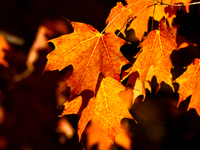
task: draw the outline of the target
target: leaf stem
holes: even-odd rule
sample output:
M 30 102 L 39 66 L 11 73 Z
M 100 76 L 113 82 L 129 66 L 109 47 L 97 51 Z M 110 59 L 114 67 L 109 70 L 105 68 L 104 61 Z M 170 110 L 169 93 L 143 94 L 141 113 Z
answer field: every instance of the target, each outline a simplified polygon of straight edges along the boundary
M 124 9 L 111 20 L 106 26 L 101 33 L 101 34 L 109 27 L 107 26 L 111 26 L 110 25 L 121 13 L 130 8 L 138 4 L 145 2 L 154 2 L 154 4 L 153 5 L 157 3 L 158 2 L 155 2 L 151 0 L 146 0 L 144 1 L 135 3 L 131 5 Z M 145 9 L 149 7 L 148 6 L 146 7 L 145 8 Z M 131 19 L 133 18 L 135 17 L 131 17 Z M 144 10 L 143 8 L 142 10 Z M 141 12 L 140 10 L 139 12 Z M 136 14 L 138 14 L 137 12 Z M 134 16 L 136 16 L 135 14 Z M 150 6 L 150 5 L 149 4 L 149 6 Z M 130 20 L 130 19 L 129 18 L 129 20 Z M 124 26 L 124 25 L 123 24 L 123 26 Z

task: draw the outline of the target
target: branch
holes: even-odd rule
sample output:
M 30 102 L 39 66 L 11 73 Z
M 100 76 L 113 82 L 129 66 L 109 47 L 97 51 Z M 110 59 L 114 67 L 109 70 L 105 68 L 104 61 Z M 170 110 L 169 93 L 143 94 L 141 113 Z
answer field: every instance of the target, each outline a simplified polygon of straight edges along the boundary
M 185 4 L 176 4 L 172 5 L 167 3 L 161 2 L 159 3 L 162 5 L 175 6 L 176 7 L 185 6 Z M 193 5 L 200 4 L 200 0 L 199 2 L 193 2 L 189 3 L 189 5 Z

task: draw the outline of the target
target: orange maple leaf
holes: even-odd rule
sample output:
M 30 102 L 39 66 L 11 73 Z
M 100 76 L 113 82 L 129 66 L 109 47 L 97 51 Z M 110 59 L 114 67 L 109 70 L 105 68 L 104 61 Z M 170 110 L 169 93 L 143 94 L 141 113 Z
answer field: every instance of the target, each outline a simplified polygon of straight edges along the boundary
M 106 21 L 106 24 L 108 24 L 105 30 L 105 32 L 110 33 L 116 33 L 114 32 L 118 29 L 119 30 L 125 35 L 125 31 L 124 33 L 126 26 L 123 24 L 127 24 L 125 23 L 131 18 L 132 10 L 132 9 L 127 6 L 128 5 L 124 6 L 123 5 L 121 2 L 117 2 L 117 5 L 111 9 L 110 13 Z
M 179 77 L 175 80 L 179 85 L 179 91 L 178 89 L 179 96 L 178 107 L 179 105 L 179 104 L 189 96 L 192 95 L 190 101 L 188 108 L 188 111 L 191 107 L 192 108 L 196 109 L 197 112 L 200 117 L 200 92 L 199 94 L 200 86 L 200 59 L 195 58 L 193 62 L 188 66 L 187 65 L 187 70 Z
M 0 37 L 0 64 L 4 66 L 4 67 L 8 67 L 9 65 L 7 61 L 5 59 L 5 54 L 6 54 L 4 50 L 8 50 L 7 51 L 11 48 L 10 47 L 3 36 L 1 34 Z
M 157 79 L 157 81 L 159 85 L 158 90 L 162 81 L 163 81 L 168 84 L 173 88 L 172 81 L 172 76 L 171 72 L 172 64 L 170 57 L 170 53 L 171 54 L 173 50 L 177 49 L 176 38 L 176 34 L 177 28 L 172 29 L 168 27 L 164 24 L 164 20 L 161 20 L 160 23 L 159 30 L 155 30 L 150 32 L 147 37 L 140 45 L 142 47 L 141 50 L 137 56 L 137 58 L 131 69 L 128 71 L 130 71 L 123 79 L 130 75 L 127 84 L 131 84 L 134 88 L 136 79 L 135 75 L 135 71 L 139 73 L 139 80 L 141 81 L 137 81 L 137 85 L 135 86 L 142 88 L 140 91 L 141 91 L 145 99 L 145 89 L 148 88 L 149 90 L 149 85 L 145 83 L 148 81 L 151 81 L 152 77 L 155 75 Z
M 102 34 L 98 32 L 95 28 L 90 25 L 84 24 L 85 23 L 71 22 L 72 26 L 74 27 L 74 33 L 64 35 L 54 39 L 50 40 L 55 46 L 55 48 L 52 52 L 47 55 L 48 60 L 44 71 L 50 70 L 54 70 L 58 69 L 59 71 L 69 65 L 73 65 L 73 71 L 66 84 L 66 85 L 71 87 L 71 92 L 70 97 L 81 93 L 83 90 L 88 89 L 94 92 L 99 74 L 102 72 L 104 76 L 109 76 L 118 80 L 120 79 L 121 67 L 126 64 L 129 63 L 119 50 L 122 45 L 126 43 L 124 40 L 111 33 Z
M 129 29 L 134 29 L 136 36 L 139 40 L 142 40 L 142 38 L 145 32 L 147 31 L 148 27 L 148 23 L 149 17 L 153 17 L 156 21 L 160 21 L 163 17 L 167 17 L 167 15 L 165 12 L 165 8 L 169 6 L 165 5 L 161 4 L 162 3 L 158 1 L 142 0 L 126 0 L 127 4 L 124 8 L 122 3 L 116 3 L 118 4 L 114 7 L 112 9 L 108 17 L 106 22 L 109 23 L 110 23 L 106 29 L 105 31 L 109 33 L 113 33 L 114 32 L 118 29 L 124 34 L 125 33 L 124 31 L 125 29 L 124 24 L 128 23 L 128 20 L 129 22 L 131 17 L 133 20 L 128 28 Z M 161 2 L 164 2 L 169 4 L 171 0 L 165 0 Z
M 148 26 L 149 17 L 153 17 L 156 21 L 160 21 L 162 18 L 167 16 L 167 14 L 165 12 L 166 5 L 162 5 L 159 1 L 155 3 L 155 1 L 146 1 L 146 2 L 139 4 L 134 8 L 133 9 L 133 14 L 135 14 L 142 10 L 137 16 L 138 17 L 134 19 L 130 25 L 128 29 L 132 29 L 132 27 L 135 31 L 136 35 L 140 41 L 141 40 L 144 34 L 144 32 L 147 32 Z M 130 5 L 139 1 L 139 0 L 126 0 L 127 4 Z M 164 0 L 162 2 L 168 3 L 172 0 Z M 140 0 L 141 1 L 143 0 Z
M 133 119 L 133 118 L 126 107 L 123 104 L 121 100 L 118 96 L 121 91 L 125 90 L 125 87 L 118 81 L 110 77 L 105 77 L 102 81 L 96 97 L 97 98 L 94 97 L 90 100 L 87 106 L 83 111 L 81 115 L 81 117 L 78 124 L 78 131 L 79 139 L 81 139 L 81 136 L 89 121 L 93 119 L 98 123 L 100 129 L 104 130 L 109 138 L 111 139 L 114 144 L 115 137 L 121 132 L 121 120 L 124 118 L 128 118 Z

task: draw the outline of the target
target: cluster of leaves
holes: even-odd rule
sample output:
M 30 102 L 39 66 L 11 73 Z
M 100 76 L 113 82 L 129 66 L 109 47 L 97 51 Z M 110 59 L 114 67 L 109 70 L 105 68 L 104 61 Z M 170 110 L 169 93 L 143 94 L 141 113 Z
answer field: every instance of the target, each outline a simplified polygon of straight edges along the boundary
M 187 68 L 183 74 L 174 81 L 172 79 L 171 69 L 173 66 L 170 57 L 173 50 L 178 50 L 191 44 L 195 45 L 187 41 L 182 37 L 178 35 L 177 31 L 178 27 L 172 25 L 173 18 L 176 17 L 176 9 L 180 6 L 185 6 L 187 12 L 189 12 L 189 6 L 190 0 L 165 0 L 161 1 L 145 0 L 126 0 L 127 4 L 125 6 L 119 1 L 116 6 L 112 8 L 106 21 L 107 25 L 104 30 L 100 33 L 92 26 L 87 24 L 76 22 L 71 22 L 75 32 L 64 35 L 49 41 L 55 45 L 55 49 L 46 56 L 48 60 L 44 71 L 62 70 L 71 64 L 73 67 L 73 71 L 65 85 L 71 87 L 69 100 L 64 105 L 65 107 L 62 115 L 73 114 L 79 114 L 80 119 L 78 125 L 78 134 L 80 139 L 85 128 L 90 120 L 95 120 L 100 129 L 104 130 L 109 138 L 114 142 L 116 135 L 121 132 L 121 120 L 124 118 L 134 119 L 119 97 L 119 93 L 127 89 L 121 82 L 128 78 L 126 86 L 131 85 L 133 94 L 132 98 L 134 103 L 136 96 L 143 95 L 144 100 L 146 95 L 145 90 L 147 89 L 151 90 L 151 80 L 154 75 L 159 85 L 157 91 L 160 87 L 162 81 L 168 84 L 174 92 L 173 82 L 179 83 L 179 103 L 184 100 L 189 96 L 192 95 L 188 109 L 195 108 L 200 116 L 200 107 L 198 88 L 199 90 L 199 82 L 200 60 L 196 58 Z M 126 37 L 125 30 L 134 29 L 135 35 L 140 41 L 141 50 L 136 56 L 136 60 L 128 70 L 121 72 L 122 66 L 130 63 L 123 55 L 120 51 L 120 47 L 127 42 L 114 33 L 118 30 Z M 159 22 L 159 26 L 158 30 L 152 30 L 146 37 L 144 36 L 148 29 L 148 23 L 149 17 L 153 17 L 153 19 Z M 87 90 L 92 91 L 92 95 L 87 98 L 83 98 L 83 92 Z M 176 4 L 183 3 L 184 5 Z

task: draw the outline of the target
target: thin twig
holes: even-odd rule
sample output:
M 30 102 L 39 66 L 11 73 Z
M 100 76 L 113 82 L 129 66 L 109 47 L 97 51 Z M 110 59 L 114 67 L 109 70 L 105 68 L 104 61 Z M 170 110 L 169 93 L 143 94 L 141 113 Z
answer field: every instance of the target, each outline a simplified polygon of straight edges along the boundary
M 175 6 L 176 7 L 185 6 L 185 4 L 176 4 L 172 5 L 167 3 L 161 2 L 159 3 L 162 5 Z M 189 5 L 193 5 L 200 4 L 200 0 L 199 2 L 193 2 L 189 3 Z
M 120 33 L 123 28 L 126 24 L 128 24 L 130 19 L 128 18 L 122 26 L 119 31 L 117 35 L 118 37 Z M 131 18 L 132 20 L 132 17 Z M 135 18 L 134 17 L 134 19 L 135 19 Z

